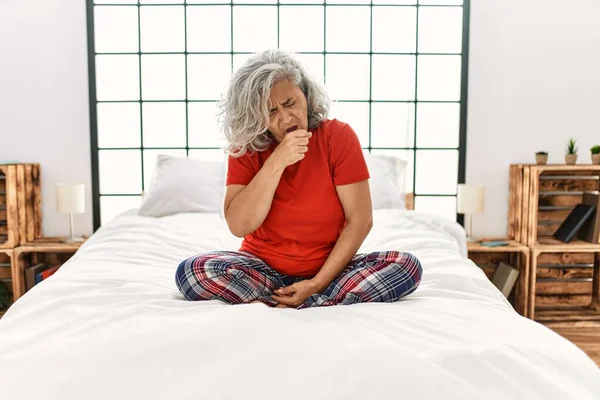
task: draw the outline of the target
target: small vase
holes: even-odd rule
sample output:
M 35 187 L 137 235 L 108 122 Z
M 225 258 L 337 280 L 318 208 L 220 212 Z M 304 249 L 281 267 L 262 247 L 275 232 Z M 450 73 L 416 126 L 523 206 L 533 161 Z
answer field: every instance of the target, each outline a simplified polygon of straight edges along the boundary
M 544 165 L 547 163 L 548 155 L 546 154 L 536 154 L 536 164 L 540 165 Z
M 573 165 L 576 163 L 577 159 L 577 154 L 566 154 L 565 157 L 565 161 L 567 165 Z
M 592 154 L 591 156 L 592 160 L 592 164 L 599 165 L 600 165 L 600 154 Z

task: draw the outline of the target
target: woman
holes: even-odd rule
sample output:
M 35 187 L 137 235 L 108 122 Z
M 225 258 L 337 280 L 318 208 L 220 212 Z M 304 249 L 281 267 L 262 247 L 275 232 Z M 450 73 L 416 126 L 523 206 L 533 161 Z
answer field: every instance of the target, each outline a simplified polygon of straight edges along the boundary
M 197 255 L 183 261 L 177 269 L 176 282 L 181 292 L 190 300 L 218 299 L 231 304 L 261 302 L 271 306 L 301 308 L 365 302 L 393 302 L 413 292 L 420 283 L 422 269 L 419 261 L 413 255 L 396 251 L 384 251 L 367 254 L 355 254 L 372 228 L 372 209 L 366 162 L 356 134 L 349 125 L 334 119 L 327 119 L 329 105 L 324 91 L 292 56 L 280 50 L 270 50 L 252 57 L 233 76 L 225 96 L 220 104 L 229 153 L 224 206 L 225 216 L 230 232 L 244 240 L 238 252 L 218 251 Z

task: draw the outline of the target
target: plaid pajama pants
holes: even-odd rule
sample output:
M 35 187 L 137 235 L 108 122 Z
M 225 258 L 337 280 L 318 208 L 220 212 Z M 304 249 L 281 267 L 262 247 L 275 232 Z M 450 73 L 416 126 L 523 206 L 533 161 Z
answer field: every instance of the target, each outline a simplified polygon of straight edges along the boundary
M 248 303 L 257 300 L 272 306 L 277 304 L 271 297 L 276 289 L 298 282 L 304 279 L 280 274 L 256 256 L 246 252 L 217 251 L 193 256 L 181 262 L 176 271 L 176 284 L 181 293 L 189 300 L 220 300 L 230 304 Z M 422 268 L 418 259 L 413 254 L 394 251 L 383 251 L 356 255 L 338 277 L 322 292 L 313 295 L 297 308 L 368 302 L 393 302 L 415 291 L 421 280 Z

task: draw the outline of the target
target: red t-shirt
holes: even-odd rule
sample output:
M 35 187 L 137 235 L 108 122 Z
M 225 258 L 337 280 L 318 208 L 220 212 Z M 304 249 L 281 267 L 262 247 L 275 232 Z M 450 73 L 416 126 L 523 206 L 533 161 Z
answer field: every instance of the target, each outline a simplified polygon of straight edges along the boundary
M 350 184 L 368 179 L 369 175 L 363 152 L 356 133 L 349 125 L 335 119 L 323 121 L 318 128 L 310 130 L 312 134 L 305 158 L 285 169 L 278 184 L 269 213 L 260 227 L 244 237 L 240 251 L 246 251 L 256 255 L 278 272 L 288 275 L 308 278 L 315 275 L 323 265 L 334 246 L 345 224 L 345 214 L 334 186 Z M 227 178 L 226 184 L 247 185 L 259 171 L 276 146 L 275 141 L 266 151 L 255 153 L 248 152 L 239 158 L 229 156 Z

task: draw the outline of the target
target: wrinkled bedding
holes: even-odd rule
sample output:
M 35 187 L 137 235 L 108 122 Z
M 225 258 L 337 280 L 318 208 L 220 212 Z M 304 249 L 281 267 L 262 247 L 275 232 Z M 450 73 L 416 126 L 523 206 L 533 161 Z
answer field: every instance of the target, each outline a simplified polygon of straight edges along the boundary
M 456 223 L 413 211 L 401 210 L 376 210 L 373 230 L 361 248 L 361 252 L 393 249 L 412 252 L 421 260 L 424 270 L 422 283 L 415 293 L 395 303 L 340 306 L 300 310 L 270 308 L 262 304 L 227 305 L 217 301 L 187 302 L 175 287 L 174 272 L 179 261 L 194 254 L 214 250 L 237 250 L 240 240 L 229 233 L 222 218 L 216 214 L 189 213 L 160 218 L 141 217 L 133 209 L 99 229 L 55 275 L 33 288 L 13 305 L 0 321 L 0 391 L 3 399 L 87 400 L 96 399 L 279 399 L 485 399 L 600 399 L 600 372 L 593 362 L 577 347 L 545 327 L 518 315 L 480 269 L 467 259 L 464 232 Z

